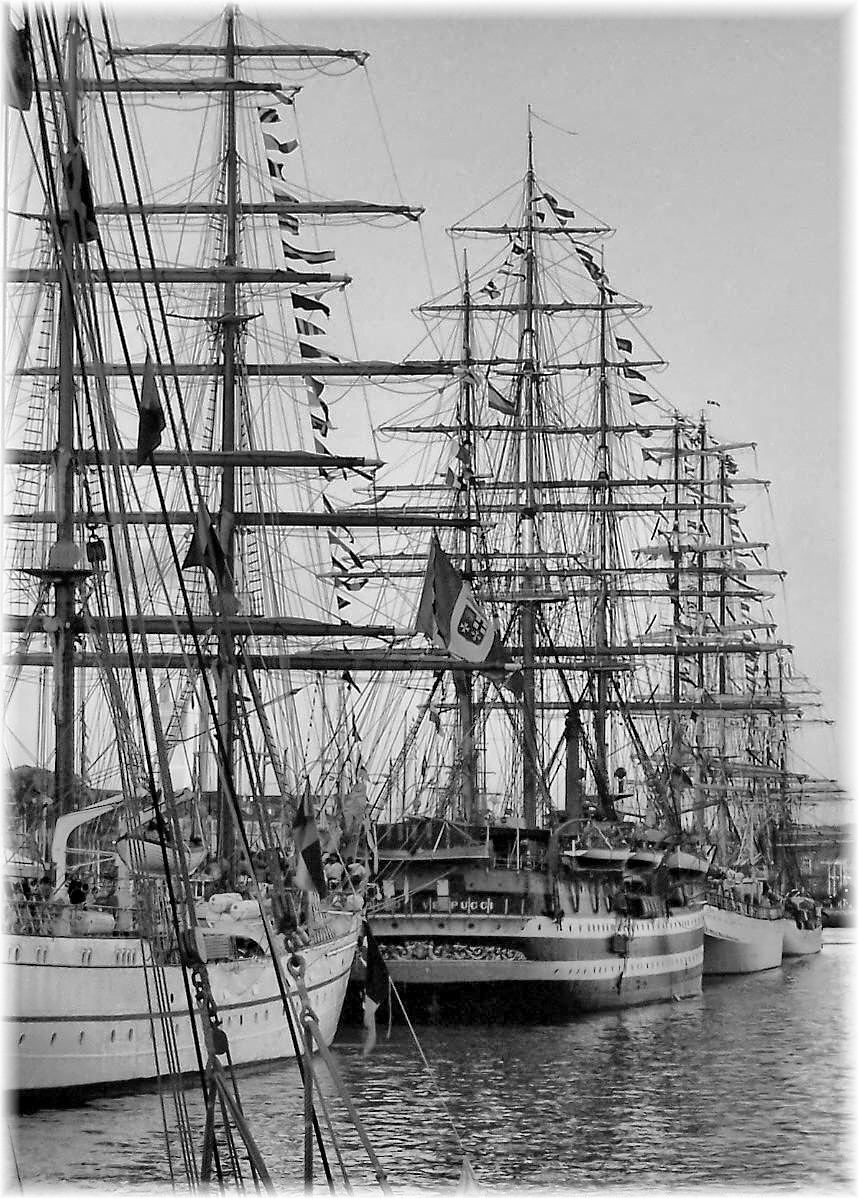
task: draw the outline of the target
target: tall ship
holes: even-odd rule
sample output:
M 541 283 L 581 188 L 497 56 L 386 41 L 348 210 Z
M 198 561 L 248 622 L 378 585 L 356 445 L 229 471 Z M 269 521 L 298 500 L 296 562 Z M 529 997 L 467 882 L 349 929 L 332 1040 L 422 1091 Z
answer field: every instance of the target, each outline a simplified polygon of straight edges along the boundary
M 672 535 L 699 506 L 655 475 L 639 447 L 673 441 L 694 426 L 678 414 L 660 415 L 657 394 L 644 389 L 648 375 L 665 365 L 632 323 L 645 306 L 617 289 L 605 269 L 602 244 L 612 231 L 538 175 L 529 132 L 525 174 L 502 198 L 451 231 L 490 246 L 483 262 L 463 255 L 459 288 L 421 307 L 442 382 L 417 395 L 407 417 L 389 421 L 378 432 L 392 444 L 412 444 L 409 480 L 382 470 L 375 484 L 389 507 L 397 500 L 450 521 L 425 545 L 391 543 L 373 563 L 390 588 L 411 586 L 412 621 L 433 674 L 402 719 L 385 784 L 374 800 L 376 901 L 368 913 L 372 932 L 409 1009 L 464 1012 L 478 1018 L 545 1017 L 695 996 L 702 988 L 704 883 L 712 854 L 681 753 L 691 706 L 681 677 L 689 649 L 674 638 L 679 596 L 663 586 L 664 567 L 646 560 L 654 537 Z
M 504 194 L 451 229 L 455 244 L 470 239 L 458 263 L 460 286 L 420 307 L 427 332 L 413 359 L 425 372 L 376 435 L 395 466 L 378 472 L 363 510 L 437 515 L 434 534 L 419 545 L 394 534 L 362 546 L 367 601 L 418 636 L 381 655 L 355 656 L 353 665 L 380 671 L 360 699 L 368 724 L 375 720 L 374 836 L 367 852 L 374 884 L 369 923 L 406 1006 L 440 1017 L 453 1011 L 482 1019 L 544 1017 L 694 996 L 705 972 L 729 972 L 716 957 L 725 944 L 755 969 L 781 963 L 785 923 L 767 872 L 777 832 L 811 783 L 791 765 L 789 733 L 814 700 L 771 616 L 772 583 L 782 575 L 766 561 L 767 545 L 745 532 L 746 498 L 766 486 L 746 460 L 754 446 L 717 437 L 706 404 L 687 414 L 665 398 L 656 383 L 666 364 L 638 325 L 645 305 L 621 291 L 606 270 L 609 227 L 538 175 L 530 132 L 525 173 Z
M 32 7 L 9 33 L 7 363 L 4 611 L 7 775 L 4 949 L 12 1087 L 25 1096 L 144 1081 L 303 1055 L 312 1010 L 323 1047 L 336 1031 L 359 932 L 358 904 L 326 898 L 314 810 L 355 782 L 355 763 L 333 725 L 349 718 L 343 671 L 313 655 L 378 631 L 352 625 L 336 603 L 345 591 L 329 578 L 334 540 L 344 534 L 330 481 L 372 476 L 378 462 L 330 449 L 326 373 L 352 378 L 373 367 L 333 355 L 327 333 L 348 282 L 324 241 L 331 224 L 415 221 L 420 209 L 311 193 L 297 155 L 296 98 L 304 85 L 332 86 L 323 76 L 361 70 L 365 51 L 273 41 L 230 8 L 192 43 L 124 45 L 104 11 Z

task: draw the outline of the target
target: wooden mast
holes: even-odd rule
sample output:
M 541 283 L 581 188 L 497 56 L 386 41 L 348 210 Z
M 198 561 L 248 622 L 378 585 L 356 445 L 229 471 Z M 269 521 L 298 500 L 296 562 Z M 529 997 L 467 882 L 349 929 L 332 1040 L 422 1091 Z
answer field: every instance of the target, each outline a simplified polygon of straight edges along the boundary
M 612 473 L 608 438 L 610 426 L 607 345 L 607 294 L 603 271 L 598 282 L 600 307 L 599 317 L 598 436 L 596 467 L 597 480 L 594 497 L 597 525 L 599 572 L 599 594 L 596 600 L 594 638 L 597 651 L 604 652 L 610 645 L 609 577 L 610 513 L 613 501 L 609 481 Z M 599 797 L 600 812 L 604 817 L 613 815 L 609 794 L 607 759 L 607 715 L 612 675 L 607 669 L 601 668 L 596 673 L 596 706 L 593 720 L 595 781 Z
M 234 775 L 236 706 L 234 669 L 234 638 L 227 624 L 219 629 L 220 659 L 216 673 L 217 715 L 225 758 L 224 769 L 218 771 L 218 801 L 219 811 L 218 854 L 220 861 L 229 863 L 229 878 L 235 872 L 235 832 L 229 788 Z M 237 308 L 238 288 L 234 278 L 229 278 L 223 283 L 221 325 L 222 351 L 222 407 L 221 450 L 225 455 L 236 451 L 236 428 L 240 421 L 236 408 L 239 397 L 236 392 L 235 362 L 239 314 Z M 236 613 L 235 586 L 235 466 L 226 459 L 221 469 L 219 532 L 223 556 L 223 565 L 218 582 L 220 613 L 229 617 Z M 225 127 L 224 133 L 226 212 L 226 240 L 224 264 L 229 270 L 238 267 L 238 240 L 237 217 L 238 190 L 235 89 L 228 87 L 224 95 Z M 235 8 L 230 4 L 225 11 L 225 77 L 230 82 L 236 79 L 235 26 Z
M 54 586 L 56 627 L 55 638 L 55 661 L 56 665 L 54 711 L 55 739 L 55 799 L 60 815 L 72 809 L 75 756 L 75 638 L 72 630 L 80 568 L 80 551 L 74 540 L 75 522 L 75 414 L 76 408 L 75 351 L 74 272 L 77 259 L 75 224 L 67 210 L 62 225 L 58 330 L 59 373 L 55 478 L 57 540 L 49 556 L 48 571 Z M 72 8 L 67 25 L 65 80 L 66 145 L 70 151 L 77 138 L 79 23 L 76 11 Z M 58 196 L 64 193 L 61 173 L 57 180 Z
M 463 300 L 462 370 L 461 391 L 463 438 L 460 449 L 466 454 L 461 465 L 464 472 L 465 515 L 463 575 L 470 584 L 473 579 L 472 491 L 473 441 L 471 430 L 473 390 L 473 379 L 470 372 L 471 338 L 470 291 L 467 260 L 465 256 Z M 461 756 L 462 813 L 466 823 L 472 819 L 479 804 L 477 782 L 477 762 L 475 742 L 473 688 L 473 674 L 454 670 L 453 678 L 457 696 L 459 721 L 459 741 Z
M 536 549 L 535 523 L 537 506 L 535 482 L 535 443 L 534 430 L 537 398 L 535 313 L 534 306 L 535 272 L 533 223 L 534 181 L 531 111 L 528 105 L 528 156 L 525 186 L 525 287 L 523 317 L 525 322 L 521 342 L 521 367 L 524 378 L 524 394 L 525 502 L 521 512 L 522 544 L 526 556 L 522 577 L 523 591 L 534 590 L 533 555 Z M 536 826 L 536 798 L 538 782 L 534 654 L 537 612 L 535 603 L 527 601 L 521 607 L 522 679 L 523 814 L 526 826 Z

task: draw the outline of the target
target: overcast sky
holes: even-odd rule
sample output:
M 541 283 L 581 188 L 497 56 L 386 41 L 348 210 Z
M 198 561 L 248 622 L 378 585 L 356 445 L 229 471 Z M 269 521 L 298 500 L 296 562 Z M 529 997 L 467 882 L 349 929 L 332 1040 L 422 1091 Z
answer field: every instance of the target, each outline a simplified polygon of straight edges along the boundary
M 843 228 L 843 18 L 816 8 L 806 17 L 787 7 L 761 9 L 758 18 L 724 12 L 601 8 L 579 17 L 567 7 L 426 9 L 418 14 L 318 4 L 241 7 L 285 39 L 367 48 L 370 89 L 362 73 L 307 84 L 297 107 L 314 189 L 366 198 L 405 199 L 426 207 L 422 233 L 436 293 L 454 285 L 455 269 L 446 229 L 523 174 L 527 104 L 535 109 L 536 167 L 544 180 L 618 229 L 605 258 L 613 283 L 653 307 L 640 326 L 671 366 L 657 383 L 669 400 L 694 415 L 708 400 L 719 439 L 758 442 L 757 476 L 771 479 L 771 515 L 759 503 L 747 516 L 774 539 L 773 564 L 788 570 L 782 632 L 796 647 L 796 662 L 822 690 L 831 716 L 847 717 L 844 614 L 846 422 L 841 349 Z M 365 356 L 393 357 L 407 353 L 421 333 L 409 310 L 432 294 L 419 236 L 371 232 L 341 265 L 356 277 L 350 301 Z M 119 25 L 135 40 L 182 34 L 218 12 L 218 6 L 182 6 L 182 19 L 140 20 L 140 8 L 122 4 Z M 813 736 L 811 762 L 820 772 L 850 780 L 846 730 Z M 398 185 L 388 165 L 384 141 L 389 143 Z M 394 253 L 384 247 L 384 236 L 396 236 Z

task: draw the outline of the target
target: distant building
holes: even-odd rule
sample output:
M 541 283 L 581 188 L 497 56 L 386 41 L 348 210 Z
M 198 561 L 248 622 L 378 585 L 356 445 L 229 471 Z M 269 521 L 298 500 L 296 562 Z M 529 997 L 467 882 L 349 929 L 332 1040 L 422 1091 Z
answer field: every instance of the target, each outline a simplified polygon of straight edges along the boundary
M 849 883 L 855 857 L 856 838 L 854 826 L 850 824 L 838 825 L 809 825 L 797 824 L 781 835 L 781 848 L 794 865 L 806 889 L 817 899 L 824 899 Z

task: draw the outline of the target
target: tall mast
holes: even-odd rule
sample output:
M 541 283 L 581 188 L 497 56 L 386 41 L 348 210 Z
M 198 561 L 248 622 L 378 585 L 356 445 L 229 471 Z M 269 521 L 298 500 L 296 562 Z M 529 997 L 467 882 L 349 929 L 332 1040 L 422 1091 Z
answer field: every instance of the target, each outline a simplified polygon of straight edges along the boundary
M 219 771 L 219 857 L 233 865 L 235 838 L 230 799 L 224 784 L 224 773 L 231 779 L 234 754 L 236 707 L 231 663 L 235 654 L 232 635 L 228 628 L 219 633 L 222 647 L 217 675 L 218 720 L 226 756 L 225 771 Z M 237 425 L 235 373 L 237 318 L 237 282 L 228 278 L 223 285 L 221 324 L 223 374 L 221 447 L 224 454 L 236 450 L 236 429 Z M 238 265 L 238 230 L 237 225 L 238 179 L 235 89 L 227 88 L 224 99 L 225 107 L 226 225 L 225 266 L 232 269 Z M 219 530 L 224 556 L 224 565 L 219 584 L 221 612 L 229 617 L 236 612 L 234 589 L 235 551 L 234 519 L 235 507 L 235 467 L 227 460 L 222 467 Z M 236 80 L 235 8 L 229 5 L 225 14 L 225 74 L 228 81 Z
M 74 273 L 76 249 L 74 222 L 67 217 L 63 220 L 62 245 L 63 268 L 60 272 L 59 334 L 58 339 L 59 368 L 56 470 L 57 543 L 51 550 L 47 571 L 54 585 L 56 628 L 54 725 L 55 729 L 55 797 L 58 813 L 71 810 L 75 759 L 75 636 L 73 630 L 80 553 L 74 542 L 75 426 L 76 395 L 75 376 L 75 348 Z M 66 134 L 68 149 L 72 147 L 77 135 L 79 20 L 73 10 L 68 20 L 65 71 Z M 63 183 L 58 179 L 58 191 L 62 196 Z
M 471 301 L 467 260 L 465 255 L 463 301 L 461 412 L 463 437 L 459 451 L 465 454 L 463 463 L 466 524 L 464 531 L 464 577 L 471 583 L 473 575 L 473 541 L 471 524 L 472 510 L 473 447 L 472 422 L 473 379 L 470 371 L 471 349 Z M 471 819 L 478 805 L 477 768 L 474 729 L 473 679 L 472 673 L 453 671 L 458 704 L 459 724 L 459 740 L 461 755 L 462 800 L 463 817 L 467 821 Z
M 608 365 L 607 350 L 607 293 L 603 273 L 599 280 L 599 330 L 598 439 L 596 470 L 597 481 L 595 500 L 597 519 L 599 570 L 599 594 L 596 601 L 594 638 L 597 652 L 609 648 L 609 513 L 612 499 L 609 481 L 611 475 L 610 454 L 608 441 L 609 419 Z M 596 674 L 596 708 L 594 714 L 594 752 L 596 776 L 595 781 L 604 815 L 608 790 L 607 747 L 607 715 L 610 680 L 610 673 L 601 665 Z
M 523 549 L 526 555 L 523 573 L 523 587 L 525 598 L 521 611 L 522 669 L 523 682 L 522 705 L 523 795 L 523 814 L 527 827 L 536 825 L 536 798 L 538 779 L 534 653 L 537 607 L 526 596 L 534 590 L 533 556 L 536 548 L 535 522 L 536 514 L 535 461 L 535 425 L 537 351 L 534 308 L 535 272 L 533 220 L 534 184 L 531 111 L 528 105 L 528 160 L 525 187 L 525 265 L 524 326 L 521 343 L 521 367 L 524 379 L 525 459 L 525 505 L 521 515 Z

